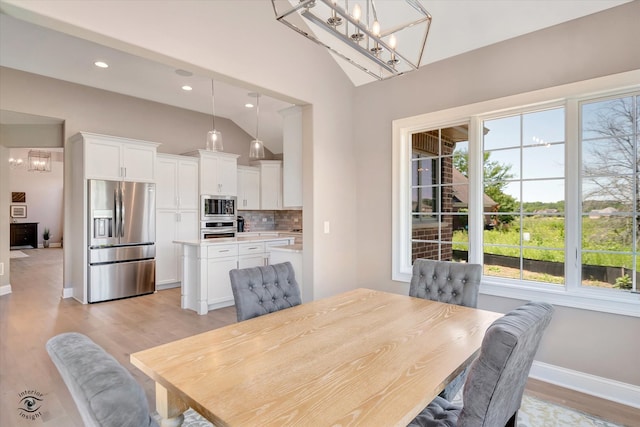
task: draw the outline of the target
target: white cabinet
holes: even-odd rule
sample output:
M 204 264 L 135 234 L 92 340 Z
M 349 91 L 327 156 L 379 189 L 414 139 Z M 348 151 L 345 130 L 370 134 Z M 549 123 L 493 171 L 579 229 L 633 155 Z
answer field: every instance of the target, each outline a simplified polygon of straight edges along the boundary
M 281 111 L 280 112 L 283 118 L 283 204 L 284 208 L 301 207 L 303 203 L 302 168 L 302 107 L 295 106 Z
M 251 164 L 258 167 L 260 171 L 260 209 L 265 210 L 277 210 L 282 209 L 282 161 L 265 160 L 252 162 Z
M 185 153 L 185 155 L 199 157 L 199 193 L 203 194 L 233 196 L 237 196 L 237 159 L 239 155 L 227 153 L 207 151 L 208 150 L 198 150 L 193 152 Z
M 162 289 L 178 285 L 181 279 L 181 260 L 180 245 L 173 243 L 174 240 L 195 240 L 199 238 L 198 160 L 190 157 L 162 154 L 157 155 L 156 207 L 156 283 L 158 288 Z
M 156 205 L 157 209 L 170 209 L 199 210 L 198 183 L 198 160 L 188 157 L 163 154 L 157 154 Z
M 266 264 L 272 264 L 271 257 L 271 248 L 279 246 L 285 246 L 293 244 L 294 239 L 289 238 L 285 238 L 287 239 L 274 240 L 266 242 L 265 245 Z
M 208 288 L 207 297 L 207 304 L 210 305 L 227 303 L 234 300 L 230 282 L 229 271 L 237 267 L 237 256 L 229 257 L 211 258 L 207 260 L 207 284 Z
M 84 173 L 86 179 L 121 180 L 144 182 L 155 182 L 155 167 L 157 143 L 86 133 L 79 134 L 84 142 Z
M 242 166 L 238 166 L 238 181 L 237 188 L 238 192 L 237 199 L 237 206 L 238 210 L 256 210 L 260 209 L 260 171 L 258 167 Z
M 238 243 L 238 268 L 247 268 L 263 266 L 265 265 L 265 242 L 247 242 L 247 243 Z

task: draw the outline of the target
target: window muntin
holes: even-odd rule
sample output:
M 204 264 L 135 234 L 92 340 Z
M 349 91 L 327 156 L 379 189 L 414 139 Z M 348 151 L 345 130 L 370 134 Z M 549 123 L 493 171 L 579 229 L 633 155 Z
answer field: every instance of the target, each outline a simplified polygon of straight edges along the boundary
M 580 104 L 581 192 L 580 214 L 582 218 L 581 225 L 581 286 L 589 288 L 610 288 L 628 291 L 638 291 L 639 272 L 638 255 L 640 228 L 640 184 L 639 109 L 640 95 L 627 95 L 618 97 L 585 101 Z
M 484 274 L 488 276 L 564 285 L 565 241 L 564 196 L 565 192 L 564 131 L 565 112 L 563 107 L 527 112 L 483 121 L 483 159 L 484 191 L 495 203 L 490 210 L 484 209 L 484 215 L 492 219 L 483 232 Z

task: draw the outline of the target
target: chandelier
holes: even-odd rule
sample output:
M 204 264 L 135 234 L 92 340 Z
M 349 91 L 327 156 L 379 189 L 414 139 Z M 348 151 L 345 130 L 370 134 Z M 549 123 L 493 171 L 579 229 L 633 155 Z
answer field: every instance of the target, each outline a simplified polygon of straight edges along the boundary
M 51 172 L 51 153 L 46 151 L 30 150 L 28 154 L 28 171 L 47 172 Z
M 277 20 L 313 41 L 327 48 L 333 53 L 346 60 L 361 70 L 380 80 L 392 77 L 417 69 L 420 65 L 432 19 L 419 0 L 378 1 L 377 5 L 375 0 L 271 0 Z

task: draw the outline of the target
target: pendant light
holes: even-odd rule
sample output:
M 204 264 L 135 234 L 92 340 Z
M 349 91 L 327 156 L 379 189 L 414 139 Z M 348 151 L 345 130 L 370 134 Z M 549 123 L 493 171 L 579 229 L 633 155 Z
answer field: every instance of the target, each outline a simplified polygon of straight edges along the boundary
M 215 125 L 215 102 L 214 87 L 214 83 L 213 78 L 211 82 L 212 102 L 212 119 L 213 129 L 207 133 L 206 149 L 210 151 L 223 151 L 223 145 L 222 136 L 220 131 L 216 130 Z
M 259 138 L 259 114 L 260 94 L 256 93 L 255 95 L 256 99 L 256 134 L 255 139 L 250 142 L 250 148 L 249 157 L 253 159 L 258 159 L 266 157 L 264 151 L 264 146 L 263 142 Z

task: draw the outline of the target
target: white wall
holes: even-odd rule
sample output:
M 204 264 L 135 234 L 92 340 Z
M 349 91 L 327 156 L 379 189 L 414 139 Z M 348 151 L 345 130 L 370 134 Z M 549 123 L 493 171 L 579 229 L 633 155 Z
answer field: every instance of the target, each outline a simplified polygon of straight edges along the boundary
M 408 284 L 391 281 L 391 185 L 392 177 L 391 122 L 395 119 L 412 116 L 631 70 L 640 69 L 640 57 L 635 40 L 640 40 L 640 28 L 636 20 L 640 13 L 640 2 L 636 1 L 597 14 L 491 46 L 423 67 L 419 71 L 397 78 L 364 86 L 356 89 L 355 120 L 358 160 L 357 166 L 358 212 L 358 284 L 401 294 L 408 293 Z M 640 386 L 640 369 L 636 369 L 640 347 L 637 332 L 640 328 L 640 318 L 615 315 L 591 311 L 559 307 L 543 341 L 537 360 L 560 367 Z M 481 296 L 479 307 L 504 313 L 523 302 L 505 298 Z
M 10 192 L 26 192 L 26 203 L 11 203 L 27 206 L 27 218 L 16 219 L 17 222 L 38 222 L 38 243 L 41 247 L 43 239 L 42 234 L 45 228 L 50 228 L 50 243 L 60 243 L 63 227 L 63 154 L 61 148 L 56 151 L 46 150 L 52 153 L 51 172 L 28 172 L 27 161 L 29 149 L 18 149 L 14 148 L 9 150 L 10 157 L 24 159 L 21 167 L 9 169 L 9 186 Z

